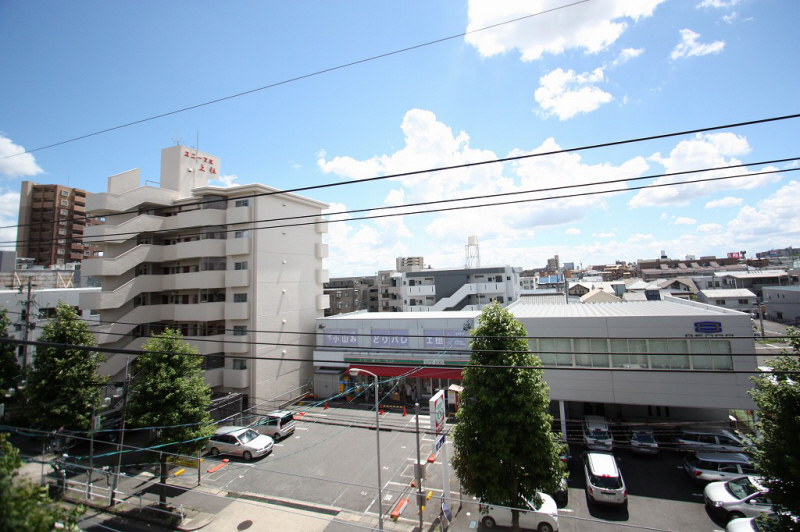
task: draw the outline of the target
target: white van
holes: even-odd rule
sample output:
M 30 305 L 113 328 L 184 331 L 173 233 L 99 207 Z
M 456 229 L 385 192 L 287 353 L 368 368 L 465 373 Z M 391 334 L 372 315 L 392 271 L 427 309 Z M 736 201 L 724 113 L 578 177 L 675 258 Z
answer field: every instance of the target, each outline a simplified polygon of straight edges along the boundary
M 613 445 L 613 436 L 609 430 L 607 421 L 603 416 L 589 415 L 583 417 L 583 440 L 585 445 L 592 450 L 607 451 L 611 452 Z
M 260 434 L 268 435 L 275 440 L 285 437 L 294 433 L 295 429 L 294 413 L 290 411 L 274 411 L 259 418 L 249 426 Z
M 597 452 L 587 452 L 582 455 L 586 482 L 586 492 L 590 501 L 598 503 L 627 506 L 627 489 L 615 458 L 613 454 Z
M 519 524 L 521 528 L 536 530 L 540 532 L 556 532 L 558 528 L 558 511 L 556 503 L 549 495 L 539 492 L 538 495 L 541 499 L 541 505 L 537 508 L 532 501 L 526 501 L 528 508 L 519 511 Z M 505 507 L 498 507 L 481 504 L 481 511 L 482 515 L 481 524 L 483 529 L 493 529 L 497 526 L 511 527 L 512 523 L 512 509 Z

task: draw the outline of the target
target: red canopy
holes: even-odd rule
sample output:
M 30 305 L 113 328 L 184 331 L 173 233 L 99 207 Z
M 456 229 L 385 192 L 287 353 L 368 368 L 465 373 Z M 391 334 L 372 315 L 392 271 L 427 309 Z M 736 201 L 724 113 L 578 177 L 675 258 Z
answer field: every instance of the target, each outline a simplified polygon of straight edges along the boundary
M 461 368 L 435 367 L 428 367 L 394 366 L 383 366 L 363 365 L 359 364 L 357 365 L 351 365 L 348 370 L 355 368 L 368 371 L 380 377 L 395 377 L 404 376 L 407 378 L 414 378 L 418 377 L 425 378 L 436 378 L 456 380 L 461 380 Z

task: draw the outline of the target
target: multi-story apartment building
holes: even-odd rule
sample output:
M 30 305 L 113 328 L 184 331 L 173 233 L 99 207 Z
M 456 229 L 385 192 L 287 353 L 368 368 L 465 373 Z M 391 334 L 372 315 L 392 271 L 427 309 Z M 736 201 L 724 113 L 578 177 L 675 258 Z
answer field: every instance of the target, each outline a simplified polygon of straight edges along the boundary
M 520 274 L 523 269 L 509 266 L 445 269 L 429 269 L 413 272 L 402 272 L 395 278 L 402 304 L 401 309 L 406 312 L 423 312 L 453 310 L 479 310 L 493 301 L 497 301 L 505 306 L 520 298 Z
M 80 262 L 85 258 L 97 256 L 99 248 L 95 246 L 85 245 L 83 239 L 86 227 L 102 223 L 102 220 L 86 217 L 87 191 L 60 185 L 40 185 L 27 181 L 23 181 L 21 187 L 17 241 L 17 256 L 33 258 L 36 265 L 61 265 L 74 262 Z
M 375 283 L 375 276 L 363 277 L 335 278 L 326 283 L 324 287 L 324 294 L 329 297 L 330 305 L 328 309 L 325 309 L 325 316 L 328 316 L 352 312 L 360 310 L 369 310 L 370 306 L 370 293 Z
M 219 174 L 219 158 L 181 146 L 162 149 L 160 187 L 141 186 L 138 168 L 108 178 L 108 192 L 88 197 L 87 212 L 106 217 L 106 225 L 87 228 L 86 238 L 102 246 L 104 256 L 83 261 L 84 274 L 101 278 L 103 291 L 81 297 L 81 307 L 99 310 L 100 324 L 95 331 L 99 346 L 139 349 L 150 335 L 169 327 L 176 329 L 205 356 L 205 380 L 218 393 L 244 393 L 243 407 L 293 396 L 312 376 L 310 345 L 314 344 L 315 323 L 329 303 L 321 288 L 329 277 L 321 264 L 328 251 L 321 238 L 327 229 L 321 215 L 327 204 L 258 184 L 224 187 L 208 186 L 208 180 Z M 123 379 L 127 355 L 110 355 L 99 370 L 117 380 Z M 275 222 L 309 215 L 317 224 Z

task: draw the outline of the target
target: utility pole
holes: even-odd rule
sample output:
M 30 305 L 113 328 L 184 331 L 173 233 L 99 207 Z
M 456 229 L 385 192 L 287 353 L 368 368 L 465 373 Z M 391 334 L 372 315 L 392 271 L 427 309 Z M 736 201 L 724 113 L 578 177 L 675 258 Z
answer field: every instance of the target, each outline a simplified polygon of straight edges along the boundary
M 415 404 L 416 428 L 416 447 L 417 455 L 415 471 L 416 469 L 417 499 L 419 513 L 419 530 L 422 531 L 424 526 L 423 521 L 424 499 L 422 484 L 421 471 L 422 464 L 420 462 L 420 436 L 419 427 L 420 405 L 418 401 Z
M 126 418 L 126 410 L 129 387 L 129 357 L 126 358 L 125 379 L 123 394 L 123 404 L 121 413 L 122 417 L 121 422 L 121 431 L 119 440 L 119 444 L 117 449 L 118 457 L 115 474 L 113 478 L 113 483 L 112 488 L 110 491 L 110 497 L 109 506 L 114 506 L 115 494 L 118 483 L 121 468 L 122 454 L 122 449 L 124 442 Z
M 29 334 L 31 322 L 30 319 L 30 309 L 32 301 L 31 291 L 32 293 L 32 278 L 29 276 L 27 286 L 27 297 L 24 304 L 25 306 L 25 310 L 23 314 L 24 324 L 24 339 L 26 343 L 20 344 L 18 354 L 22 356 L 23 360 L 22 369 L 27 368 L 28 362 L 28 347 L 27 342 L 29 339 Z M 20 286 L 20 294 L 22 291 L 22 286 Z

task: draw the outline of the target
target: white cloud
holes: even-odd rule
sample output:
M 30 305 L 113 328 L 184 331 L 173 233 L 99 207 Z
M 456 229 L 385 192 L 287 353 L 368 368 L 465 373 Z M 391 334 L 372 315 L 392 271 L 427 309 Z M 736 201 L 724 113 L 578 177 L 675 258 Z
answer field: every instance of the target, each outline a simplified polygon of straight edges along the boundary
M 213 185 L 218 186 L 229 187 L 234 186 L 239 184 L 237 180 L 238 179 L 236 175 L 223 175 L 218 178 L 213 179 L 208 182 Z
M 779 174 L 760 174 L 740 167 L 675 176 L 668 176 L 657 178 L 654 184 L 668 184 L 737 175 L 742 177 L 682 185 L 642 189 L 630 200 L 629 205 L 635 207 L 669 205 L 686 205 L 693 198 L 707 196 L 721 190 L 731 190 L 751 189 L 779 181 Z M 665 173 L 671 173 L 709 168 L 720 168 L 742 163 L 737 157 L 749 153 L 750 147 L 745 137 L 729 133 L 718 133 L 714 134 L 698 134 L 688 140 L 683 140 L 670 152 L 669 157 L 664 157 L 658 152 L 648 159 L 663 166 Z M 769 165 L 760 172 L 778 170 Z
M 479 199 L 450 203 L 446 207 L 459 207 L 514 201 L 552 198 L 565 191 L 527 192 L 554 186 L 584 185 L 595 181 L 639 177 L 649 168 L 646 160 L 640 156 L 618 165 L 584 163 L 578 153 L 562 153 L 543 157 L 535 157 L 504 164 L 493 164 L 443 172 L 434 172 L 391 179 L 392 188 L 386 192 L 384 204 L 395 208 L 393 212 L 404 212 L 402 205 L 419 202 L 474 197 Z M 605 196 L 590 196 L 465 209 L 427 215 L 413 218 L 415 225 L 407 227 L 398 223 L 398 218 L 388 218 L 386 225 L 363 221 L 375 230 L 374 237 L 401 248 L 409 235 L 426 233 L 428 238 L 419 238 L 418 242 L 426 242 L 433 237 L 437 243 L 452 242 L 452 249 L 438 244 L 429 251 L 415 248 L 412 254 L 425 254 L 427 263 L 451 266 L 463 263 L 463 247 L 469 235 L 479 236 L 483 261 L 488 261 L 485 251 L 489 242 L 498 250 L 512 249 L 514 240 L 530 238 L 538 228 L 572 224 L 583 219 L 588 210 L 605 205 Z M 466 132 L 457 133 L 437 119 L 431 111 L 412 109 L 406 113 L 402 125 L 406 144 L 395 152 L 360 160 L 345 155 L 318 160 L 324 172 L 335 172 L 345 179 L 362 175 L 364 165 L 371 165 L 377 175 L 393 174 L 413 169 L 438 167 L 499 158 L 493 152 L 471 147 Z M 353 246 L 349 239 L 356 233 L 356 221 L 347 221 L 352 228 L 346 238 L 331 240 L 330 256 L 345 257 Z M 533 150 L 514 149 L 509 155 L 516 156 L 557 151 L 560 147 L 551 137 Z M 594 185 L 578 189 L 587 192 L 619 189 L 620 185 Z M 490 194 L 519 193 L 513 196 L 486 199 Z M 498 251 L 498 261 L 505 263 L 511 260 Z M 370 258 L 365 264 L 377 263 L 377 259 Z M 390 265 L 397 254 L 387 259 Z M 408 242 L 412 247 L 422 244 Z
M 733 22 L 737 17 L 738 16 L 736 12 L 733 12 L 728 15 L 724 15 L 722 18 L 723 21 L 729 24 L 732 24 Z
M 33 154 L 22 154 L 25 150 L 23 147 L 16 144 L 8 138 L 0 134 L 0 175 L 4 175 L 10 177 L 31 177 L 45 172 L 36 163 Z
M 675 224 L 673 225 L 693 225 L 697 223 L 697 220 L 692 218 L 686 217 L 677 217 L 673 223 Z
M 646 50 L 642 49 L 627 48 L 622 50 L 620 54 L 611 64 L 612 67 L 615 67 L 625 63 L 632 59 L 637 57 L 641 55 Z
M 718 200 L 713 200 L 706 203 L 705 208 L 707 209 L 716 208 L 737 206 L 743 203 L 743 198 L 726 197 Z
M 697 226 L 697 231 L 705 233 L 718 233 L 723 230 L 723 226 L 719 224 L 715 223 L 709 223 L 705 224 L 701 224 Z
M 617 235 L 613 232 L 602 232 L 598 233 L 593 233 L 592 236 L 596 238 L 612 238 L 616 236 Z
M 663 0 L 604 0 L 558 10 L 508 24 L 466 35 L 465 41 L 476 48 L 482 57 L 489 57 L 516 49 L 520 52 L 522 61 L 538 60 L 544 53 L 559 54 L 571 49 L 582 49 L 586 53 L 595 53 L 605 50 L 621 36 L 630 23 L 651 16 L 654 10 Z M 557 0 L 508 0 L 501 2 L 493 0 L 470 0 L 468 10 L 468 32 L 517 18 L 560 7 L 564 3 Z
M 725 45 L 725 41 L 714 41 L 713 43 L 703 44 L 696 41 L 701 35 L 689 29 L 681 29 L 680 34 L 682 40 L 674 49 L 670 55 L 673 60 L 685 57 L 701 56 L 718 53 L 722 51 Z
M 603 68 L 598 68 L 591 72 L 576 75 L 573 70 L 565 71 L 558 68 L 540 78 L 540 87 L 536 90 L 534 95 L 536 100 L 542 108 L 544 116 L 556 115 L 562 121 L 571 118 L 579 113 L 586 113 L 596 110 L 600 105 L 613 101 L 613 96 L 597 87 L 595 83 L 604 81 Z
M 753 244 L 765 249 L 771 246 L 784 246 L 792 244 L 800 237 L 800 210 L 796 209 L 800 201 L 800 183 L 796 181 L 791 181 L 759 203 L 757 208 L 745 206 L 741 209 L 736 218 L 728 223 L 727 229 L 742 245 Z
M 699 8 L 728 8 L 733 6 L 739 3 L 739 0 L 704 0 L 695 7 Z
M 565 234 L 570 235 L 579 235 L 581 234 L 581 230 L 578 228 L 573 228 L 568 228 L 565 232 Z
M 20 193 L 7 189 L 0 192 L 0 227 L 4 227 L 0 231 L 0 250 L 12 250 L 16 249 L 15 243 L 17 236 L 17 231 L 16 226 L 19 222 L 19 211 Z

